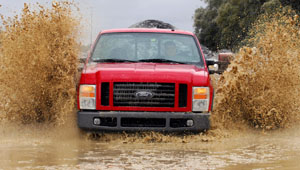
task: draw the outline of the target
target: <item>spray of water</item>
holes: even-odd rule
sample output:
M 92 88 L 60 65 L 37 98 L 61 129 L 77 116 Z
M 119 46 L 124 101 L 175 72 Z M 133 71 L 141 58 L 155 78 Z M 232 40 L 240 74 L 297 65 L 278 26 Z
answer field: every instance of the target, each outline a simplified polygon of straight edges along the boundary
M 1 15 L 1 21 L 3 25 L 0 32 L 0 111 L 0 119 L 12 122 L 32 123 L 33 122 L 63 122 L 63 116 L 72 113 L 75 107 L 76 80 L 78 60 L 78 39 L 79 31 L 78 27 L 79 23 L 73 13 L 74 5 L 68 2 L 57 2 L 53 1 L 51 7 L 47 8 L 37 4 L 32 9 L 25 3 L 22 13 L 12 18 L 7 18 Z
M 261 17 L 253 27 L 252 31 L 248 34 L 252 37 L 248 39 L 249 47 L 244 47 L 240 49 L 232 63 L 224 74 L 220 78 L 218 85 L 215 111 L 212 117 L 213 126 L 220 127 L 234 128 L 238 124 L 245 124 L 257 128 L 265 130 L 283 128 L 293 126 L 295 122 L 299 122 L 300 108 L 300 42 L 299 19 L 298 15 L 293 14 L 293 11 L 285 11 L 274 14 L 266 14 Z

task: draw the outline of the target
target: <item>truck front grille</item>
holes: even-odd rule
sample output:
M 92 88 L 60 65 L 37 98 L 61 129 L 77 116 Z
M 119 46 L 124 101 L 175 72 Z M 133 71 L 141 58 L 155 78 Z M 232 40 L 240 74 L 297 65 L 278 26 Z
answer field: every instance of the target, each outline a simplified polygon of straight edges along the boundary
M 123 106 L 144 107 L 174 107 L 175 95 L 175 84 L 173 83 L 130 83 L 116 82 L 113 86 L 113 105 L 116 106 Z

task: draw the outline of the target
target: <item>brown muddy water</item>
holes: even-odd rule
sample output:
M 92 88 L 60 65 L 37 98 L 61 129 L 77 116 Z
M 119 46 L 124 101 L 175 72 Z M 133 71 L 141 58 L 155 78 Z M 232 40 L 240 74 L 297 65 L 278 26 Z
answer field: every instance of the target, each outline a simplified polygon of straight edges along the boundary
M 131 139 L 124 139 L 122 134 L 114 134 L 106 135 L 105 140 L 97 139 L 90 139 L 78 132 L 75 123 L 68 126 L 50 128 L 43 126 L 14 127 L 10 125 L 2 126 L 0 130 L 0 169 L 261 169 L 299 169 L 300 151 L 300 132 L 299 128 L 266 133 L 262 133 L 257 131 L 231 132 L 230 137 L 207 142 L 199 141 L 197 137 L 184 142 L 181 137 L 170 137 L 170 142 L 145 142 L 145 137 L 140 137 L 140 141 L 131 141 Z M 115 139 L 107 139 L 112 137 L 113 135 Z
M 121 134 L 100 134 L 96 136 L 80 132 L 76 125 L 76 114 L 74 110 L 76 106 L 76 80 L 78 61 L 78 53 L 79 21 L 74 12 L 76 8 L 70 2 L 53 2 L 52 7 L 48 8 L 36 4 L 33 9 L 25 4 L 21 15 L 11 18 L 0 17 L 3 24 L 0 33 L 0 161 L 0 169 L 156 169 L 300 169 L 300 128 L 299 124 L 300 102 L 299 94 L 300 90 L 300 44 L 299 17 L 290 11 L 269 16 L 264 14 L 250 33 L 249 47 L 243 47 L 235 56 L 232 63 L 221 77 L 213 77 L 216 88 L 215 109 L 212 114 L 212 129 L 203 134 L 193 134 L 177 135 L 153 133 Z

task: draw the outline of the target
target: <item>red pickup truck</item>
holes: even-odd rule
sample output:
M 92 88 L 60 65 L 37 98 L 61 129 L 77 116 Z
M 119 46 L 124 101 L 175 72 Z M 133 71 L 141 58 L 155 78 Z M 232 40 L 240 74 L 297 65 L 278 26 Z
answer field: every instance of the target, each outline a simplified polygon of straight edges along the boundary
M 195 35 L 189 32 L 171 29 L 159 29 L 129 28 L 125 29 L 108 30 L 100 32 L 85 63 L 81 76 L 78 91 L 78 108 L 77 119 L 79 128 L 89 131 L 146 131 L 144 130 L 173 132 L 178 131 L 193 131 L 197 132 L 209 129 L 210 125 L 209 117 L 213 106 L 213 89 L 210 83 L 208 64 L 213 65 L 214 61 L 206 62 L 199 43 Z

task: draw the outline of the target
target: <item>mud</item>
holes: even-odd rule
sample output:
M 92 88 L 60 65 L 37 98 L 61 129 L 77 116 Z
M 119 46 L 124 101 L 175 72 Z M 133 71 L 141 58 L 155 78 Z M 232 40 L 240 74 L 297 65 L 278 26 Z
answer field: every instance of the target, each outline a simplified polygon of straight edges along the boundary
M 1 137 L 0 144 L 0 169 L 108 169 L 209 169 L 297 169 L 300 156 L 300 134 L 299 128 L 295 128 L 265 133 L 258 131 L 249 130 L 244 132 L 231 133 L 231 137 L 213 141 L 205 142 L 194 140 L 189 140 L 183 143 L 180 141 L 171 141 L 165 142 L 157 141 L 152 142 L 140 140 L 136 140 L 132 141 L 130 137 L 110 140 L 99 140 L 91 139 L 80 133 L 76 132 L 76 124 L 68 124 L 63 127 L 39 126 L 34 127 L 26 126 L 19 128 L 13 125 L 6 125 L 1 127 L 0 133 Z
M 1 16 L 2 27 L 0 33 L 0 83 L 0 119 L 4 119 L 10 121 L 26 123 L 39 122 L 48 122 L 63 123 L 64 119 L 62 117 L 74 110 L 76 101 L 76 79 L 78 60 L 78 49 L 79 22 L 73 12 L 75 8 L 72 3 L 66 2 L 57 2 L 53 1 L 51 8 L 46 8 L 38 4 L 29 5 L 25 3 L 22 13 L 12 18 Z
M 218 83 L 218 87 L 216 91 L 216 105 L 212 121 L 217 125 L 221 125 L 226 128 L 233 124 L 240 124 L 265 130 L 291 127 L 299 123 L 300 111 L 300 100 L 299 96 L 300 88 L 300 43 L 299 16 L 290 11 L 284 11 L 280 13 L 264 14 L 253 27 L 248 40 L 249 47 L 244 47 L 239 50 L 231 64 L 227 70 L 220 78 Z
M 198 134 L 183 134 L 179 135 L 154 133 L 89 134 L 79 131 L 76 124 L 76 115 L 75 111 L 76 99 L 76 86 L 78 43 L 78 19 L 74 13 L 75 8 L 71 2 L 53 2 L 51 7 L 47 8 L 37 5 L 33 8 L 25 4 L 22 14 L 13 18 L 2 17 L 3 26 L 0 33 L 0 137 L 0 169 L 156 169 L 297 169 L 300 158 L 300 129 L 298 124 L 300 100 L 299 96 L 299 56 L 299 18 L 290 11 L 273 15 L 264 15 L 256 24 L 250 34 L 249 47 L 242 47 L 223 76 L 212 75 L 213 86 L 217 88 L 215 101 L 216 106 L 212 115 L 212 129 L 207 132 Z M 265 131 L 275 129 L 275 131 Z

